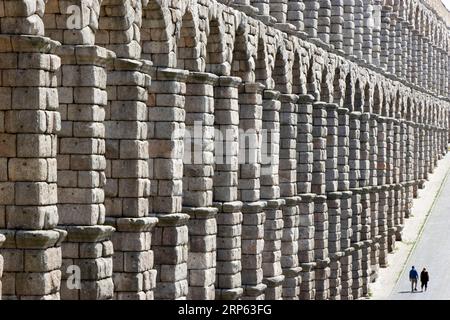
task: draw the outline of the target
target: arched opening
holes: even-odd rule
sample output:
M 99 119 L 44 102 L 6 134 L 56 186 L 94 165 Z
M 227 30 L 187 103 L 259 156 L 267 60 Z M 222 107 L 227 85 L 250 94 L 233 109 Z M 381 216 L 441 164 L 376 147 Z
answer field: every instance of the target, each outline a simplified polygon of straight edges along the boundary
M 267 80 L 268 78 L 267 56 L 267 54 L 265 48 L 265 44 L 262 38 L 261 37 L 258 41 L 257 54 L 255 66 L 255 78 L 256 82 L 258 82 L 266 86 L 267 86 L 268 82 Z
M 307 73 L 307 93 L 313 95 L 316 100 L 317 98 L 317 90 L 316 79 L 314 71 L 314 58 L 312 57 L 311 56 L 310 60 Z
M 404 118 L 409 121 L 412 121 L 412 102 L 410 98 L 407 99 L 405 114 L 404 112 Z
M 389 99 L 388 93 L 385 90 L 383 98 L 383 102 L 381 105 L 381 115 L 386 117 L 389 116 L 390 106 L 392 102 L 392 98 L 390 102 L 388 99 Z
M 373 112 L 376 114 L 380 115 L 381 113 L 381 95 L 380 90 L 378 84 L 375 85 L 375 86 L 373 98 Z
M 182 19 L 181 28 L 177 40 L 177 68 L 192 71 L 201 71 L 202 68 L 200 56 L 200 51 L 198 47 L 198 38 L 197 29 L 191 12 L 187 10 Z
M 226 57 L 226 53 L 225 46 L 223 42 L 223 36 L 220 27 L 219 21 L 216 19 L 211 19 L 209 25 L 209 33 L 207 37 L 206 58 L 206 72 L 213 73 L 219 75 L 226 75 L 227 71 L 225 65 Z
M 354 111 L 356 111 L 363 112 L 364 108 L 364 103 L 361 90 L 360 83 L 359 79 L 357 79 L 355 86 L 354 107 Z
M 294 53 L 294 59 L 292 69 L 292 93 L 297 94 L 304 94 L 304 84 L 302 84 L 301 74 L 301 70 L 300 57 L 298 53 Z
M 241 78 L 243 82 L 250 82 L 252 81 L 250 61 L 251 57 L 248 53 L 248 50 L 246 34 L 244 28 L 238 28 L 236 31 L 233 52 L 231 68 L 231 75 L 236 76 Z
M 170 67 L 174 67 L 176 54 L 171 46 L 170 40 L 172 33 L 173 26 L 166 24 L 165 13 L 156 0 L 150 0 L 147 5 L 143 10 L 141 34 L 142 58 L 152 61 L 154 66 Z
M 354 95 L 352 86 L 352 82 L 350 73 L 348 73 L 345 80 L 345 90 L 344 103 L 344 107 L 348 108 L 351 112 L 352 111 L 354 110 L 353 101 L 353 95 Z
M 289 93 L 289 88 L 288 75 L 287 64 L 288 66 L 286 59 L 284 58 L 280 48 L 276 52 L 274 68 L 272 73 L 272 77 L 274 81 L 275 85 L 275 90 L 276 90 L 282 93 Z
M 343 95 L 341 87 L 341 73 L 339 68 L 336 68 L 335 70 L 333 82 L 333 93 L 334 103 L 339 104 L 337 105 L 342 106 L 343 100 Z
M 367 83 L 366 83 L 364 91 L 364 112 L 368 113 L 372 113 L 370 94 L 370 85 Z
M 321 85 L 320 96 L 320 100 L 327 103 L 331 102 L 331 97 L 329 89 L 328 76 L 328 70 L 325 66 L 322 72 Z

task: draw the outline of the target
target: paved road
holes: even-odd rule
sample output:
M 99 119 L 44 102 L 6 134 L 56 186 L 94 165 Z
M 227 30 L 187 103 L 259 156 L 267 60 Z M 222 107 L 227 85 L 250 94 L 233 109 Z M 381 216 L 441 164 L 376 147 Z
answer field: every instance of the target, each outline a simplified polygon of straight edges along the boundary
M 422 233 L 406 264 L 398 281 L 388 299 L 393 300 L 446 300 L 450 299 L 450 178 L 448 174 L 446 180 L 425 225 Z M 408 278 L 409 270 L 413 264 L 420 274 L 423 267 L 427 268 L 430 276 L 430 280 L 427 292 L 420 292 L 420 281 L 418 284 L 418 291 L 411 294 L 411 285 Z

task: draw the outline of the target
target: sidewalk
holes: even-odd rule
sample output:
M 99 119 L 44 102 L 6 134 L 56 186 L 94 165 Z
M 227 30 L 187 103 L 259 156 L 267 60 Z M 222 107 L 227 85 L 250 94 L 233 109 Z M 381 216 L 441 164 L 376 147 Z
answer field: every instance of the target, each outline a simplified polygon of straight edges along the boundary
M 439 161 L 438 166 L 430 177 L 430 180 L 426 182 L 424 190 L 419 190 L 419 197 L 413 200 L 412 218 L 405 219 L 405 226 L 403 232 L 403 242 L 397 242 L 395 251 L 389 255 L 389 264 L 388 268 L 380 269 L 379 276 L 376 282 L 371 284 L 370 291 L 370 299 L 381 300 L 388 299 L 400 276 L 410 255 L 414 248 L 423 230 L 423 228 L 432 209 L 450 170 L 450 152 L 443 159 Z

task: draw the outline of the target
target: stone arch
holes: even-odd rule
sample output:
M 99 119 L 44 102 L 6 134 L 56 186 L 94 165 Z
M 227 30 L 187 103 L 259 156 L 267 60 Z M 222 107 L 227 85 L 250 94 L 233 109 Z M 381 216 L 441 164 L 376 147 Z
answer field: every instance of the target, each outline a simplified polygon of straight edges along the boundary
M 198 25 L 195 18 L 191 8 L 187 8 L 181 20 L 181 26 L 178 33 L 177 38 L 177 49 L 176 53 L 177 59 L 177 68 L 181 69 L 185 69 L 191 71 L 200 71 L 204 69 L 203 62 L 200 56 L 199 42 Z
M 228 75 L 229 71 L 227 67 L 226 60 L 226 45 L 224 40 L 225 36 L 225 32 L 221 23 L 217 18 L 213 18 L 209 20 L 209 26 L 207 34 L 206 55 L 205 59 L 206 63 L 206 67 L 205 68 L 206 72 L 213 73 L 219 75 Z
M 152 61 L 155 66 L 170 67 L 175 67 L 176 63 L 176 55 L 172 41 L 174 26 L 171 20 L 171 15 L 169 9 L 160 5 L 157 0 L 149 0 L 147 5 L 143 8 L 141 36 L 142 58 Z
M 248 44 L 247 33 L 244 26 L 241 24 L 237 29 L 235 33 L 235 38 L 232 57 L 231 70 L 231 75 L 240 77 L 244 81 L 248 82 L 252 82 L 254 77 L 253 72 L 254 67 L 253 58 L 249 53 Z
M 361 80 L 357 79 L 354 88 L 354 103 L 353 105 L 354 111 L 363 112 L 364 108 L 364 102 L 362 94 L 360 81 Z
M 331 93 L 329 89 L 329 74 L 327 66 L 324 66 L 323 70 L 322 71 L 321 81 L 320 94 L 320 100 L 327 103 L 332 102 Z
M 80 12 L 74 11 L 75 9 L 70 6 L 74 4 L 67 1 L 49 0 L 45 6 L 45 12 L 38 13 L 40 10 L 37 11 L 39 18 L 35 19 L 34 26 L 35 31 L 33 34 L 41 34 L 46 36 L 63 44 L 78 45 L 91 45 L 95 44 L 99 21 L 101 1 L 97 0 L 89 1 L 82 1 L 77 7 L 81 7 Z M 15 29 L 20 32 L 21 27 L 29 28 L 30 22 L 24 21 L 21 26 Z M 81 15 L 80 19 L 76 19 L 76 15 Z
M 104 1 L 100 8 L 100 16 L 98 22 L 98 30 L 95 35 L 95 44 L 109 49 L 115 52 L 116 56 L 120 58 L 124 58 L 139 59 L 141 55 L 140 36 L 140 32 L 142 20 L 142 5 L 141 1 L 127 1 L 113 2 L 109 3 Z

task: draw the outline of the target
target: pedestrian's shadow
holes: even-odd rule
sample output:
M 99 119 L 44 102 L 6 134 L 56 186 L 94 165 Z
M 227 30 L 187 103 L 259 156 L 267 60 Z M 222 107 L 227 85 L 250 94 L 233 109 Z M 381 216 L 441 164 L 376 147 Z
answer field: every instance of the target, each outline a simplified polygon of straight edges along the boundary
M 397 293 L 402 294 L 412 293 L 410 294 L 424 293 L 421 291 L 413 291 L 415 292 L 409 291 L 401 291 Z

